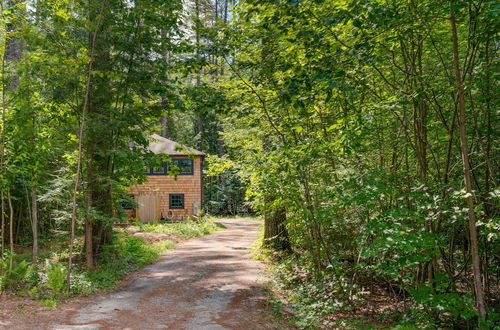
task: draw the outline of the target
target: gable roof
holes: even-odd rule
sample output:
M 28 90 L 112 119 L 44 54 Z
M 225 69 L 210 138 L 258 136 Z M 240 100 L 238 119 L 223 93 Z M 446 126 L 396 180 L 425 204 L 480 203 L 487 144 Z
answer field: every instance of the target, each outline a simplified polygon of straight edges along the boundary
M 157 154 L 163 153 L 161 154 L 175 155 L 179 156 L 181 155 L 185 156 L 192 155 L 197 155 L 204 156 L 205 153 L 189 147 L 180 144 L 176 142 L 156 134 L 152 134 L 149 139 L 149 144 L 148 149 L 154 153 Z

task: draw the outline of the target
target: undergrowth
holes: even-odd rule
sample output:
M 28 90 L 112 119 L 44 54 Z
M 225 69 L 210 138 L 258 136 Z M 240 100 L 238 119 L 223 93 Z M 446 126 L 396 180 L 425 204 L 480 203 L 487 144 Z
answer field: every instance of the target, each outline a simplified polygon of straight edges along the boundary
M 296 257 L 292 256 L 273 254 L 267 251 L 259 257 L 267 261 L 272 275 L 267 290 L 270 297 L 270 302 L 276 311 L 284 312 L 299 329 L 330 328 L 370 328 L 385 323 L 381 320 L 373 319 L 357 312 L 362 308 L 367 291 L 358 284 L 351 283 L 338 267 L 335 271 L 332 267 L 324 271 L 321 276 L 313 276 L 311 272 L 307 270 L 309 266 Z
M 472 329 L 478 328 L 483 329 L 499 329 L 494 325 L 499 319 L 497 315 L 492 313 L 488 322 L 482 321 L 478 325 L 477 320 L 468 321 L 468 309 L 463 308 L 460 317 L 454 317 L 453 306 L 458 306 L 454 301 L 452 306 L 441 301 L 436 301 L 432 303 L 442 305 L 441 313 L 436 314 L 433 306 L 425 305 L 411 296 L 395 296 L 374 279 L 367 276 L 358 271 L 353 273 L 352 265 L 340 262 L 332 264 L 319 272 L 313 271 L 312 266 L 299 256 L 295 254 L 282 254 L 261 249 L 257 257 L 267 263 L 271 274 L 271 279 L 266 289 L 269 297 L 268 301 L 276 312 L 287 317 L 300 329 L 328 329 L 332 328 L 347 329 Z
M 83 253 L 77 253 L 70 280 L 70 290 L 67 289 L 67 249 L 53 254 L 37 265 L 27 261 L 27 254 L 13 256 L 13 267 L 11 272 L 9 268 L 9 256 L 7 252 L 0 261 L 0 291 L 8 291 L 17 295 L 30 297 L 34 300 L 39 301 L 41 305 L 49 309 L 56 308 L 60 299 L 76 295 L 88 296 L 96 293 L 109 291 L 116 287 L 125 275 L 156 261 L 165 251 L 174 247 L 176 242 L 169 240 L 163 240 L 156 242 L 149 242 L 125 232 L 116 231 L 111 244 L 107 245 L 95 260 L 95 268 L 90 270 L 85 267 Z M 191 222 L 164 224 L 139 224 L 141 230 L 146 232 L 175 234 L 182 238 L 188 238 L 205 235 L 221 228 L 211 221 Z M 75 251 L 83 251 L 83 246 L 81 242 L 75 245 Z

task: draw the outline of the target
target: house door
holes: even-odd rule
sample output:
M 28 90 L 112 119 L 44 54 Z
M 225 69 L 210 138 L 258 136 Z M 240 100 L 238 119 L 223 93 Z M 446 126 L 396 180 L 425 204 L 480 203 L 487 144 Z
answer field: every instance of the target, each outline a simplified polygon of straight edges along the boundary
M 160 210 L 160 200 L 159 195 L 153 194 L 148 195 L 139 195 L 137 203 L 138 203 L 138 217 L 141 222 L 158 222 L 160 217 L 159 218 Z

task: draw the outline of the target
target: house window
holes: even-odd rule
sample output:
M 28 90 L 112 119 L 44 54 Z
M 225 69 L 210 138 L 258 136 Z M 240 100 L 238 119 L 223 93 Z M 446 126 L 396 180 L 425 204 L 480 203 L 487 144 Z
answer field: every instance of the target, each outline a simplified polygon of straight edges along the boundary
M 181 159 L 172 159 L 172 162 L 175 167 L 179 168 L 179 175 L 193 175 L 193 160 L 191 159 L 183 158 Z
M 153 167 L 151 170 L 151 174 L 156 175 L 162 175 L 166 174 L 166 168 L 164 164 L 163 166 L 159 167 Z
M 145 169 L 145 174 L 148 175 L 166 175 L 167 173 L 167 167 L 165 162 L 162 166 L 154 167 L 150 167 L 150 166 Z
M 169 208 L 172 209 L 184 209 L 184 194 L 170 194 L 169 197 Z

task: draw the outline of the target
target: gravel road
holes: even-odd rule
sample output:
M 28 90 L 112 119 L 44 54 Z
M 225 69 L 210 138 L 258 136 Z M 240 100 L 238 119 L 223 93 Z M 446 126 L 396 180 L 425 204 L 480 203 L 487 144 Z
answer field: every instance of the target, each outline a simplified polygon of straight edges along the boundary
M 262 290 L 266 280 L 263 266 L 251 257 L 250 248 L 258 237 L 259 225 L 257 221 L 236 219 L 220 221 L 227 229 L 202 237 L 188 240 L 166 254 L 158 261 L 139 272 L 130 283 L 111 293 L 89 298 L 82 303 L 70 305 L 60 310 L 48 311 L 34 318 L 26 317 L 0 322 L 0 326 L 9 329 L 181 329 L 283 329 L 288 328 L 272 317 L 272 313 L 266 305 Z

